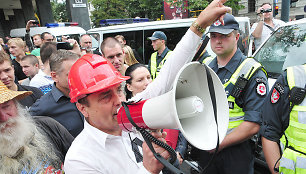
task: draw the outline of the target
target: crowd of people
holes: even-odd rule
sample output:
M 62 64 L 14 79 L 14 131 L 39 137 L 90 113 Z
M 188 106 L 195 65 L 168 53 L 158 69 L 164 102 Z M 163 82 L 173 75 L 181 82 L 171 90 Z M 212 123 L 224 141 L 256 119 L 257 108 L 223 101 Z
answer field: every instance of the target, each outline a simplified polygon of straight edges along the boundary
M 205 52 L 199 60 L 211 68 L 218 76 L 224 87 L 229 102 L 229 123 L 226 134 L 217 151 L 213 149 L 208 151 L 198 149 L 193 152 L 200 169 L 205 169 L 207 173 L 254 173 L 254 154 L 250 139 L 259 132 L 262 137 L 263 150 L 271 173 L 302 173 L 306 171 L 305 108 L 304 93 L 306 80 L 306 65 L 289 68 L 277 81 L 269 92 L 266 70 L 255 60 L 244 55 L 237 46 L 239 38 L 239 25 L 234 16 L 229 13 L 231 9 L 223 5 L 227 0 L 214 0 L 196 19 L 173 51 L 166 47 L 167 37 L 163 31 L 155 31 L 149 39 L 155 52 L 151 56 L 148 66 L 141 63 L 136 51 L 126 44 L 124 36 L 109 37 L 104 39 L 99 50 L 93 50 L 91 36 L 85 34 L 80 37 L 79 44 L 75 39 L 61 38 L 72 45 L 70 50 L 58 49 L 55 36 L 47 32 L 30 37 L 29 33 L 34 20 L 27 21 L 25 41 L 20 38 L 10 38 L 5 45 L 1 43 L 0 62 L 0 173 L 147 173 L 173 173 L 154 157 L 150 147 L 139 133 L 122 131 L 117 121 L 117 117 L 121 102 L 145 100 L 162 95 L 172 89 L 173 82 L 181 67 L 192 60 L 200 45 L 206 28 L 210 25 L 211 48 L 217 57 L 211 57 Z M 171 146 L 178 155 L 173 165 L 179 169 L 186 154 L 188 144 L 182 133 L 177 130 L 166 129 L 151 132 L 154 137 Z M 258 10 L 259 21 L 252 26 L 252 34 L 256 46 L 271 33 L 272 28 L 276 28 L 282 23 L 272 18 L 271 5 L 265 2 Z M 163 157 L 168 160 L 170 156 L 168 151 L 153 143 L 153 149 Z M 298 102 L 292 99 L 293 91 L 304 95 Z

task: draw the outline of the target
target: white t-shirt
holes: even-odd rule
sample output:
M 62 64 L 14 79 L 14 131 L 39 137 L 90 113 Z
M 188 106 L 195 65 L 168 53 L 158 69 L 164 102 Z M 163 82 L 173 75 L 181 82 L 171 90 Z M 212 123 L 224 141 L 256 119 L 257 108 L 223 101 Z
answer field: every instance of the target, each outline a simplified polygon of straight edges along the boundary
M 31 80 L 29 86 L 32 86 L 38 88 L 45 94 L 51 90 L 52 88 L 52 86 L 54 82 L 51 76 L 46 75 L 42 70 L 39 70 L 38 74 L 35 75 Z

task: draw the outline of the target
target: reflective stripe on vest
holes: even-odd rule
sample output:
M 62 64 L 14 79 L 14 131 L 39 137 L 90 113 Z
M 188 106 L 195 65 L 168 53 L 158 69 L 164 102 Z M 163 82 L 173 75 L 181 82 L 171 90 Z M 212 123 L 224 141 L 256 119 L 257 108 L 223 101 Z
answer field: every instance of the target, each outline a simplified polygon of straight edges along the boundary
M 286 148 L 284 152 L 280 161 L 279 172 L 285 174 L 302 174 L 306 173 L 306 160 L 305 155 L 299 153 L 291 149 L 287 148 Z
M 306 97 L 300 105 L 295 105 L 290 113 L 289 125 L 285 132 L 288 141 L 288 145 L 299 151 L 306 153 Z M 280 172 L 285 173 L 306 173 L 306 155 L 300 153 L 289 148 L 281 149 L 284 151 L 282 157 L 281 161 L 288 161 L 285 163 L 280 162 L 280 166 L 279 168 Z M 299 65 L 301 66 L 288 67 L 287 72 L 287 79 L 290 91 L 294 86 L 304 88 L 306 81 L 306 65 Z M 284 134 L 281 139 L 281 141 L 285 146 L 286 140 Z M 294 164 L 294 169 L 289 164 Z
M 159 52 L 154 52 L 151 56 L 151 68 L 150 66 L 151 71 L 150 74 L 151 72 L 152 80 L 154 80 L 156 78 L 159 73 L 160 70 L 164 64 L 167 58 L 171 55 L 172 51 L 169 50 L 166 55 L 163 59 L 159 64 L 157 67 L 157 53 Z
M 207 65 L 208 66 L 214 58 L 212 57 L 207 57 L 201 62 Z
M 265 72 L 266 72 L 262 67 L 262 65 L 252 58 L 246 58 L 239 66 L 228 81 L 224 84 L 223 85 L 225 89 L 231 82 L 234 86 L 236 82 L 238 78 L 238 77 L 242 75 L 249 80 L 256 71 L 261 68 Z M 229 108 L 229 123 L 227 133 L 228 134 L 234 130 L 234 128 L 238 127 L 244 120 L 244 114 L 243 109 L 238 106 L 235 101 L 234 97 L 230 95 L 228 95 L 228 101 L 234 103 L 234 104 L 233 108 Z M 214 58 L 208 57 L 202 61 L 207 65 L 211 63 Z

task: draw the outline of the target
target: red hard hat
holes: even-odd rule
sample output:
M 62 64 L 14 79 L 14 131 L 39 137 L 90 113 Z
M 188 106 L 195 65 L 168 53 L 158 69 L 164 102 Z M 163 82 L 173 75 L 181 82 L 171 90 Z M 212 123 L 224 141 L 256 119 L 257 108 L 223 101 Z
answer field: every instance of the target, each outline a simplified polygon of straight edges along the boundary
M 71 68 L 68 76 L 68 80 L 70 91 L 69 96 L 70 94 L 71 102 L 73 103 L 84 97 L 88 94 L 96 92 L 110 87 L 114 85 L 119 84 L 124 81 L 130 78 L 126 76 L 122 76 L 114 67 L 111 63 L 104 58 L 98 55 L 92 54 L 86 54 L 76 61 Z

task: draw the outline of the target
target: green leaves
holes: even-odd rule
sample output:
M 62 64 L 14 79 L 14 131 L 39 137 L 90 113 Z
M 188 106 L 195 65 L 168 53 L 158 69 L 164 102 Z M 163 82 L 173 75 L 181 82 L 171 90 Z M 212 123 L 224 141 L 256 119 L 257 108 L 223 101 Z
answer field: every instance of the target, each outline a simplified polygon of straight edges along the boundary
M 87 0 L 94 6 L 94 11 L 91 12 L 91 19 L 96 27 L 99 27 L 99 21 L 102 19 L 130 18 L 140 17 L 143 18 L 148 18 L 151 20 L 156 20 L 161 17 L 164 13 L 163 4 L 164 0 Z M 188 0 L 188 8 L 185 2 L 184 7 L 189 11 L 202 10 L 207 7 L 212 0 Z M 234 11 L 241 10 L 239 9 L 245 8 L 241 5 L 239 5 L 240 0 L 228 0 L 226 5 L 232 7 Z M 177 1 L 169 0 L 165 0 L 168 3 L 179 6 L 186 1 L 182 0 L 175 0 Z M 190 17 L 194 15 L 193 13 L 190 13 Z
M 68 22 L 69 19 L 67 14 L 66 5 L 66 1 L 60 2 L 59 2 L 56 0 L 51 0 L 51 4 L 53 16 L 55 21 L 60 22 Z
M 89 1 L 93 6 L 96 10 L 92 11 L 91 19 L 96 27 L 99 27 L 99 21 L 102 19 L 106 19 L 127 18 L 136 18 L 134 17 L 148 18 L 154 20 L 161 17 L 159 16 L 163 14 L 163 0 L 153 0 L 155 1 L 149 0 L 89 0 Z

